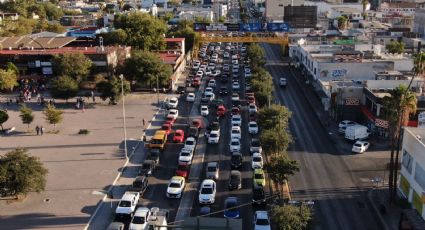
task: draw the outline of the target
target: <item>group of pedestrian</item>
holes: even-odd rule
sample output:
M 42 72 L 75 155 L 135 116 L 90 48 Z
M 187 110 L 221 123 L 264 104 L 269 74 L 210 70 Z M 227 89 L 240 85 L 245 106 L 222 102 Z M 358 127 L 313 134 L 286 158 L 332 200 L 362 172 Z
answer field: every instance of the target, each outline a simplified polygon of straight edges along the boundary
M 35 129 L 38 136 L 39 135 L 43 135 L 44 133 L 44 127 L 43 126 L 39 126 L 37 125 Z

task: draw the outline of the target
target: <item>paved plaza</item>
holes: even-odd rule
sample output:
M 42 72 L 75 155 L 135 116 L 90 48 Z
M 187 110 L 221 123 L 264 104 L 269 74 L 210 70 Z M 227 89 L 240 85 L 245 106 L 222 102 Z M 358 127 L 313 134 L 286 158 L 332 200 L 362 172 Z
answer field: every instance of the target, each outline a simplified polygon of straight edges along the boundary
M 57 108 L 64 108 L 64 118 L 62 123 L 57 126 L 59 134 L 52 134 L 53 126 L 47 124 L 41 112 L 42 107 L 34 102 L 28 104 L 34 111 L 35 119 L 30 128 L 32 132 L 27 132 L 27 126 L 22 124 L 19 115 L 19 107 L 15 104 L 6 106 L 4 97 L 0 98 L 1 106 L 7 108 L 10 118 L 4 125 L 5 128 L 15 127 L 17 131 L 9 135 L 0 137 L 0 154 L 4 154 L 8 151 L 18 147 L 24 147 L 28 149 L 30 154 L 39 157 L 49 171 L 47 179 L 46 191 L 38 194 L 32 192 L 24 201 L 16 201 L 0 200 L 0 225 L 5 226 L 9 229 L 82 229 L 86 226 L 98 203 L 103 198 L 104 193 L 115 179 L 126 161 L 122 145 L 123 135 L 122 104 L 111 106 L 97 98 L 96 104 L 88 101 L 85 111 L 74 109 L 75 99 L 68 104 L 63 101 L 57 101 Z M 127 133 L 128 142 L 129 154 L 133 151 L 142 136 L 143 130 L 142 120 L 145 119 L 147 127 L 154 114 L 158 111 L 156 105 L 157 99 L 156 95 L 138 93 L 125 96 Z M 46 130 L 43 136 L 37 136 L 35 132 L 35 125 L 43 126 Z M 79 129 L 87 129 L 92 132 L 88 135 L 77 135 Z M 160 100 L 164 100 L 165 95 L 160 95 Z M 141 162 L 130 162 L 134 165 Z

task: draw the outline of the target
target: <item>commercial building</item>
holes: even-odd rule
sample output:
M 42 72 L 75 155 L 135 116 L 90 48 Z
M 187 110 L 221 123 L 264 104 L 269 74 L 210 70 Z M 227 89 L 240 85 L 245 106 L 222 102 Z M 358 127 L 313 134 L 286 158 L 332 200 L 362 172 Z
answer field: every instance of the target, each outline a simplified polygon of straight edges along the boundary
M 414 17 L 414 20 L 413 31 L 420 34 L 421 36 L 421 38 L 425 39 L 425 9 L 416 9 Z
M 410 203 L 412 208 L 416 210 L 423 219 L 425 219 L 425 170 L 425 128 L 416 128 L 406 127 L 404 130 L 401 154 L 401 162 L 400 177 L 398 185 L 398 191 L 400 196 L 404 198 Z
M 268 21 L 283 21 L 285 10 L 284 12 L 285 7 L 290 6 L 288 5 L 295 6 L 300 6 L 304 4 L 304 0 L 269 0 L 265 1 L 265 16 Z
M 318 19 L 317 10 L 317 6 L 288 6 L 284 7 L 284 22 L 288 23 L 291 29 L 292 28 L 316 28 Z

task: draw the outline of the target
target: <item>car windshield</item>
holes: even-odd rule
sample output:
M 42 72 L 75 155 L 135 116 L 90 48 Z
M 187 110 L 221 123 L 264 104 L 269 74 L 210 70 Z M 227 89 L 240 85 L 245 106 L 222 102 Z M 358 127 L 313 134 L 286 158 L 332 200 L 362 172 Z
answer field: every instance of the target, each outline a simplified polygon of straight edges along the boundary
M 129 201 L 121 201 L 119 204 L 120 207 L 131 207 L 131 202 Z
M 145 223 L 145 219 L 144 217 L 134 216 L 133 220 L 132 221 L 133 224 L 143 224 Z
M 357 147 L 361 147 L 362 145 L 358 143 L 355 143 L 354 146 Z
M 180 155 L 183 156 L 190 156 L 190 153 L 188 152 L 183 151 L 183 153 L 182 151 Z
M 235 121 L 240 121 L 240 118 L 238 117 L 233 117 L 232 119 Z
M 264 179 L 264 178 L 263 174 L 255 174 L 254 177 L 256 179 Z
M 259 147 L 260 145 L 259 141 L 252 141 L 252 144 L 251 142 L 252 147 Z
M 207 170 L 209 172 L 215 172 L 216 170 L 216 168 L 214 167 L 208 167 Z
M 257 127 L 257 125 L 253 123 L 252 123 L 248 125 L 250 126 L 248 127 L 254 127 L 252 128 Z
M 257 225 L 259 225 L 266 226 L 270 224 L 268 220 L 266 219 L 257 219 L 256 224 Z
M 256 162 L 261 162 L 261 157 L 253 157 L 253 161 Z
M 201 193 L 204 194 L 212 194 L 213 193 L 213 189 L 211 188 L 202 188 Z
M 218 135 L 214 133 L 210 134 L 210 137 L 218 137 Z
M 238 204 L 232 200 L 233 201 L 229 201 L 226 203 L 226 207 L 224 208 L 229 209 L 234 207 Z
M 239 145 L 239 142 L 237 141 L 232 141 L 231 145 L 235 145 L 233 146 Z
M 176 103 L 178 101 L 176 99 L 172 99 L 171 98 L 170 103 Z M 180 89 L 182 89 L 182 87 L 177 88 Z
M 187 167 L 188 166 L 183 165 L 179 165 L 177 169 L 177 170 L 186 171 Z
M 232 133 L 237 134 L 241 133 L 240 132 L 239 130 L 235 129 L 234 130 L 233 128 Z
M 172 188 L 180 188 L 180 184 L 178 183 L 170 183 L 169 187 Z
M 194 145 L 194 142 L 192 141 L 186 141 L 186 145 Z

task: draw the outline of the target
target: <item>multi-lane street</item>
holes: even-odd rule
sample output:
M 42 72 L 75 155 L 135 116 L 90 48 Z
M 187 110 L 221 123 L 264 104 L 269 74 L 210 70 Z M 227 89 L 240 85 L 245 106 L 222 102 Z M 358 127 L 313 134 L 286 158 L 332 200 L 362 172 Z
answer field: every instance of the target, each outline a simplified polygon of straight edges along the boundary
M 300 165 L 300 172 L 291 178 L 290 183 L 293 199 L 301 201 L 306 200 L 315 200 L 315 206 L 315 229 L 379 229 L 376 221 L 366 205 L 365 188 L 359 187 L 359 181 L 348 171 L 350 162 L 338 151 L 327 132 L 323 127 L 303 94 L 305 88 L 298 84 L 295 78 L 300 76 L 293 75 L 287 66 L 282 65 L 281 61 L 283 56 L 280 47 L 275 45 L 262 44 L 265 49 L 268 63 L 276 63 L 268 65 L 266 68 L 274 78 L 275 86 L 275 95 L 280 103 L 288 107 L 293 113 L 290 123 L 291 132 L 295 140 L 289 151 L 290 157 L 298 161 Z M 284 76 L 288 81 L 288 86 L 284 89 L 279 88 L 277 81 Z

